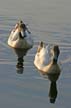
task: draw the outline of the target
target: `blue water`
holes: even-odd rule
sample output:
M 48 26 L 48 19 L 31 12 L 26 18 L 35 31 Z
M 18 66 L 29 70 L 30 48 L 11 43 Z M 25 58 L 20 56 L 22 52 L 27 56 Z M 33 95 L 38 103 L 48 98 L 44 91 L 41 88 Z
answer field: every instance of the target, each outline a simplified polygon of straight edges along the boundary
M 14 0 L 10 1 L 11 0 L 1 0 L 0 7 L 0 107 L 3 108 L 51 108 L 70 108 L 71 104 L 71 56 L 71 16 L 70 12 L 71 8 L 71 1 L 69 0 L 42 0 L 44 1 L 38 0 L 22 0 L 18 1 Z M 61 62 L 61 70 L 62 68 L 61 74 L 57 82 L 57 88 L 58 92 L 56 100 L 54 104 L 50 103 L 49 99 L 50 83 L 48 79 L 43 78 L 40 74 L 35 67 L 33 63 L 34 58 L 38 44 L 39 40 L 40 41 L 42 40 L 47 43 L 52 44 L 58 44 L 60 48 L 60 51 L 59 62 Z M 27 52 L 26 56 L 24 58 L 24 67 L 23 74 L 18 74 L 17 71 L 16 67 L 17 61 L 17 57 L 14 51 L 7 44 L 7 40 L 10 33 L 10 32 L 19 19 L 22 19 L 28 26 L 28 27 L 32 33 L 33 38 L 35 43 L 33 48 Z

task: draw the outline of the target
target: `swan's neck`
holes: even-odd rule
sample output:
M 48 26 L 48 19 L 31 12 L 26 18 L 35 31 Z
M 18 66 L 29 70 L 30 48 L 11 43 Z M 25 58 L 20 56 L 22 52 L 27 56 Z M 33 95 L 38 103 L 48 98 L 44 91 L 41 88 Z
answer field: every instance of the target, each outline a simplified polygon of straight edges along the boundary
M 57 60 L 54 58 L 52 62 L 53 64 L 57 64 Z
M 52 60 L 53 65 L 54 64 L 57 64 L 58 58 L 58 56 L 54 56 Z
M 19 32 L 19 36 L 21 40 L 22 39 L 24 38 L 24 33 L 23 36 L 21 32 Z

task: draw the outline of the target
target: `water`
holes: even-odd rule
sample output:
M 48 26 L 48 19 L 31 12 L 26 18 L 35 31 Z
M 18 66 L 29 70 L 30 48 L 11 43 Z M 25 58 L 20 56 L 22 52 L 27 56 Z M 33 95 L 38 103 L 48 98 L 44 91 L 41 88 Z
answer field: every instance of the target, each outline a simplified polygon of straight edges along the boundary
M 0 104 L 1 108 L 37 108 L 50 108 L 48 107 L 55 108 L 70 108 L 71 102 L 71 72 L 70 74 L 71 66 L 71 12 L 70 14 L 71 6 L 71 1 L 69 0 L 42 0 L 44 1 L 38 0 L 22 0 L 18 1 L 14 0 L 1 0 L 0 3 Z M 34 66 L 33 63 L 34 58 L 36 51 L 37 45 L 38 47 L 38 42 L 40 41 L 42 40 L 47 43 L 52 44 L 58 44 L 60 48 L 61 54 L 60 52 L 59 60 L 61 63 L 62 72 L 57 82 L 57 88 L 58 92 L 55 104 L 50 103 L 49 99 L 50 83 L 48 79 L 43 78 Z M 16 67 L 17 61 L 17 56 L 16 56 L 14 51 L 7 45 L 7 41 L 9 34 L 11 30 L 19 19 L 22 19 L 28 26 L 28 27 L 32 33 L 35 44 L 33 48 L 27 52 L 26 56 L 24 58 L 24 69 L 23 74 L 18 74 L 17 71 Z

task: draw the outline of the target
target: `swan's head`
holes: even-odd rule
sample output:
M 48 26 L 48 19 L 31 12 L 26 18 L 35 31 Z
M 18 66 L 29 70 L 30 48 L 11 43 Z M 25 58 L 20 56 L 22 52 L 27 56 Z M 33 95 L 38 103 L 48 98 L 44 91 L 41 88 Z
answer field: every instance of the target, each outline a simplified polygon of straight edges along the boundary
M 18 23 L 20 28 L 24 30 L 25 31 L 26 30 L 26 26 L 21 19 Z
M 53 60 L 53 63 L 57 63 L 58 58 L 60 53 L 59 46 L 58 45 L 54 45 L 52 49 L 51 48 L 51 53 L 53 57 L 52 56 Z
M 25 34 L 26 26 L 21 19 L 17 24 L 17 27 L 19 31 L 19 36 L 22 40 L 26 35 Z

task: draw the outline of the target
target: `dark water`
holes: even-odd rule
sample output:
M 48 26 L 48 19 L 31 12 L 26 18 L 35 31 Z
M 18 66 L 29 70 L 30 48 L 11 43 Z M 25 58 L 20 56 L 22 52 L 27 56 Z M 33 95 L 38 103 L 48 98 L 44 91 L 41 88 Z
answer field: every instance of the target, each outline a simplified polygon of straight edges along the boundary
M 71 16 L 70 12 L 71 8 L 71 1 L 69 0 L 44 0 L 45 1 L 37 0 L 22 0 L 18 1 L 14 0 L 10 1 L 11 0 L 1 0 L 0 7 L 0 107 L 3 108 L 51 108 L 70 108 L 71 106 L 71 58 Z M 56 89 L 51 88 L 54 90 L 55 95 L 57 95 L 55 103 L 54 104 L 50 103 L 49 95 L 50 93 L 50 83 L 48 79 L 43 78 L 34 66 L 33 63 L 34 58 L 38 44 L 39 40 L 40 41 L 42 40 L 47 43 L 52 44 L 58 44 L 61 52 L 59 57 L 59 61 L 61 64 L 61 70 L 62 68 L 61 74 L 57 82 Z M 26 56 L 24 56 L 24 69 L 22 74 L 18 74 L 17 71 L 16 67 L 17 61 L 17 57 L 13 49 L 10 48 L 7 44 L 7 40 L 10 32 L 13 27 L 19 19 L 22 19 L 27 25 L 28 23 L 28 27 L 32 33 L 33 37 L 35 43 L 33 48 L 27 52 Z M 57 94 L 55 92 L 57 88 Z

